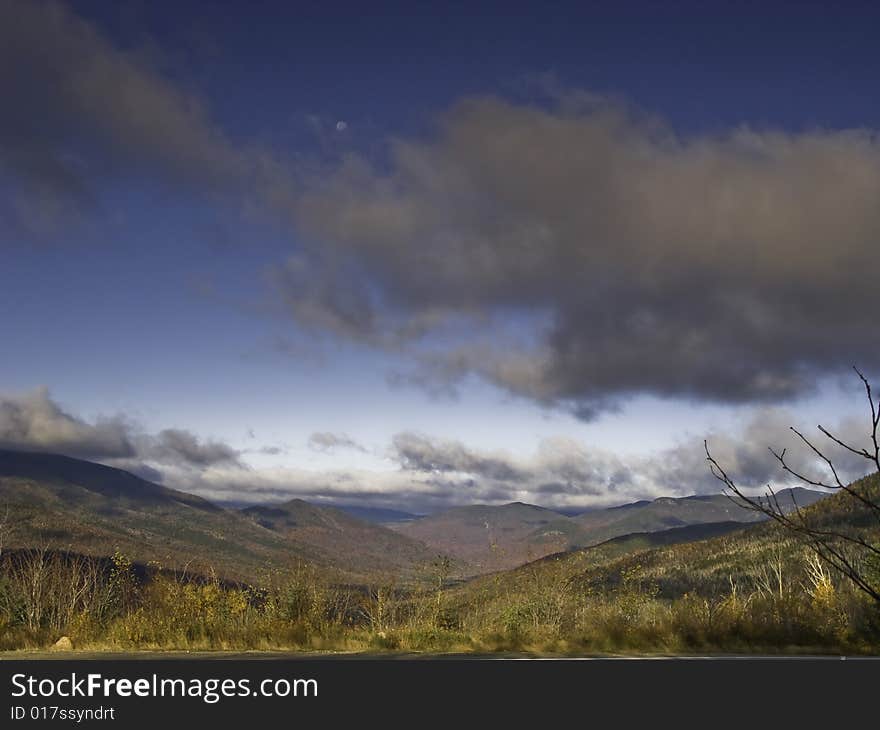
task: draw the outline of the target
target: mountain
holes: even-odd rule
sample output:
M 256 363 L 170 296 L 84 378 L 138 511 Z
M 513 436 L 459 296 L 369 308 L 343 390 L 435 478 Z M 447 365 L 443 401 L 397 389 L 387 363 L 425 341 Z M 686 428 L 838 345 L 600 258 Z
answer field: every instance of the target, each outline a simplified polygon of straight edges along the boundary
M 568 549 L 572 531 L 577 532 L 577 526 L 566 516 L 545 508 L 518 502 L 499 506 L 477 505 L 459 507 L 393 526 L 395 530 L 472 565 L 476 573 L 481 573 L 510 568 L 555 552 Z
M 206 500 L 147 481 L 125 471 L 65 456 L 0 450 L 0 512 L 8 512 L 12 530 L 6 541 L 7 546 L 45 546 L 93 555 L 111 555 L 117 548 L 138 562 L 155 561 L 167 567 L 180 567 L 189 562 L 203 570 L 210 566 L 228 577 L 245 577 L 271 564 L 281 565 L 296 559 L 315 560 L 318 556 L 303 546 L 296 546 L 234 513 L 217 507 Z
M 358 509 L 374 518 L 369 521 L 353 516 L 350 509 L 319 506 L 298 500 L 237 510 L 222 508 L 197 496 L 153 483 L 122 470 L 60 455 L 0 450 L 0 516 L 8 511 L 11 533 L 3 537 L 8 547 L 43 545 L 97 555 L 108 555 L 118 548 L 139 562 L 155 561 L 165 566 L 205 570 L 211 568 L 226 576 L 254 580 L 267 571 L 303 561 L 344 572 L 349 580 L 372 575 L 411 577 L 424 574 L 426 566 L 443 554 L 456 559 L 455 573 L 472 575 L 508 569 L 548 555 L 594 545 L 621 536 L 665 531 L 697 525 L 754 522 L 764 517 L 721 495 L 655 499 L 571 516 L 520 502 L 499 506 L 471 505 L 420 518 L 391 511 Z M 780 491 L 780 504 L 806 507 L 826 495 L 805 489 Z M 373 520 L 398 517 L 384 525 Z
M 408 522 L 417 519 L 421 516 L 416 514 L 399 510 L 351 505 L 339 504 L 341 505 L 334 505 L 335 508 L 367 522 L 384 525 L 401 522 Z
M 650 532 L 631 533 L 618 536 L 597 544 L 592 547 L 603 549 L 605 555 L 610 556 L 617 554 L 623 555 L 642 550 L 663 546 L 669 546 L 701 541 L 746 529 L 753 523 L 748 523 L 733 521 L 700 523 Z
M 421 563 L 436 555 L 418 542 L 331 509 L 291 503 L 277 507 L 279 518 L 221 508 L 204 499 L 150 482 L 122 470 L 60 455 L 0 450 L 0 519 L 7 514 L 8 534 L 4 536 L 5 547 L 45 546 L 93 555 L 111 555 L 117 548 L 137 562 L 155 561 L 168 568 L 188 567 L 191 572 L 213 570 L 225 577 L 254 581 L 270 569 L 283 569 L 301 561 L 340 570 L 347 578 L 364 576 L 358 570 L 392 571 L 399 574 L 412 574 L 421 569 Z
M 423 543 L 382 526 L 356 518 L 342 509 L 314 505 L 299 498 L 284 503 L 244 508 L 241 513 L 260 526 L 287 539 L 306 544 L 323 553 L 332 553 L 335 561 L 356 572 L 366 574 L 387 573 L 393 575 L 407 574 L 438 559 L 438 554 Z
M 793 588 L 793 595 L 810 590 L 809 550 L 803 540 L 793 539 L 791 533 L 773 521 L 704 523 L 653 532 L 619 536 L 594 545 L 551 555 L 505 572 L 477 578 L 454 587 L 447 600 L 454 606 L 478 605 L 488 617 L 509 605 L 513 597 L 533 594 L 539 589 L 541 598 L 553 590 L 562 591 L 568 596 L 590 595 L 598 602 L 617 596 L 624 579 L 642 587 L 652 587 L 664 601 L 693 596 L 714 600 L 717 608 L 722 598 L 740 593 L 741 606 L 748 604 L 748 597 L 773 572 L 773 579 Z M 875 513 L 844 493 L 827 494 L 798 489 L 793 492 L 808 523 L 819 528 L 864 539 L 867 544 L 876 544 L 880 533 Z M 874 504 L 880 496 L 880 476 L 874 474 L 854 482 L 849 488 L 869 497 Z M 780 499 L 791 500 L 791 494 L 780 492 Z M 813 499 L 813 503 L 805 507 L 801 498 Z M 649 504 L 629 509 L 648 509 Z M 626 507 L 608 511 L 628 511 Z
M 746 508 L 738 501 L 721 494 L 674 498 L 664 497 L 582 514 L 573 518 L 588 537 L 588 544 L 593 544 L 626 534 L 652 532 L 691 525 L 732 521 L 743 523 L 762 521 L 766 518 L 763 514 Z M 825 497 L 826 493 L 800 488 L 780 490 L 777 494 L 781 507 L 787 511 L 794 509 L 795 505 L 806 507 Z
M 617 537 L 645 533 L 655 533 L 697 525 L 756 522 L 767 518 L 722 494 L 674 498 L 665 497 L 650 501 L 645 500 L 616 507 L 592 510 L 571 516 L 540 507 L 518 503 L 499 506 L 479 505 L 455 508 L 406 523 L 392 526 L 395 530 L 468 563 L 479 573 L 508 569 L 552 554 L 599 544 Z M 825 493 L 799 488 L 778 491 L 777 496 L 782 508 L 806 507 L 825 497 Z
M 16 451 L 0 449 L 0 478 L 17 478 L 35 482 L 55 483 L 60 498 L 70 500 L 75 494 L 68 487 L 73 484 L 94 496 L 123 501 L 127 504 L 155 505 L 176 503 L 200 509 L 217 511 L 219 509 L 206 500 L 196 496 L 164 487 L 141 478 L 123 470 L 83 460 L 55 454 Z

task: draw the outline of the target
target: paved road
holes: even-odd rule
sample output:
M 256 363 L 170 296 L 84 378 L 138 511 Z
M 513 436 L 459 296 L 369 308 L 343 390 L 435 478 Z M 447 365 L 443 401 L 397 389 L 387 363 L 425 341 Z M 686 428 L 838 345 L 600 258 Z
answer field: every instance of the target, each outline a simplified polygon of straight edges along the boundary
M 522 659 L 543 660 L 547 659 L 571 661 L 588 660 L 640 660 L 645 661 L 668 660 L 759 660 L 774 661 L 823 660 L 827 661 L 856 660 L 867 660 L 880 661 L 880 656 L 800 655 L 656 655 L 649 656 L 629 655 L 602 655 L 571 657 L 545 656 L 511 653 L 476 654 L 472 653 L 445 654 L 407 653 L 391 653 L 269 652 L 228 652 L 224 651 L 206 652 L 166 651 L 115 652 L 65 651 L 47 652 L 16 651 L 12 652 L 0 652 L 0 662 L 7 660 L 177 660 L 209 659 L 216 660 L 377 660 L 501 660 Z

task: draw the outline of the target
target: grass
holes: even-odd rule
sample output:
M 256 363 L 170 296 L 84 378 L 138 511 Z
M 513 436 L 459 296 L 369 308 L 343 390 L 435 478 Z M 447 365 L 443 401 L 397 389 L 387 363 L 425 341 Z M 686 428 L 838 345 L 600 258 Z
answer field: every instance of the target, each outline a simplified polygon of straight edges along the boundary
M 64 554 L 33 551 L 5 561 L 0 590 L 0 650 L 47 649 L 61 634 L 70 636 L 79 650 L 299 651 L 526 652 L 542 654 L 669 653 L 876 653 L 880 645 L 880 616 L 875 605 L 834 577 L 799 546 L 792 545 L 792 554 L 783 559 L 782 548 L 769 559 L 756 545 L 750 579 L 730 577 L 725 590 L 707 590 L 699 571 L 684 581 L 675 565 L 665 565 L 659 551 L 643 551 L 605 561 L 588 551 L 572 559 L 546 562 L 449 589 L 427 582 L 399 587 L 391 580 L 367 586 L 339 586 L 315 569 L 302 564 L 266 576 L 260 586 L 222 583 L 218 578 L 160 571 L 156 566 L 139 578 L 121 553 L 105 562 Z

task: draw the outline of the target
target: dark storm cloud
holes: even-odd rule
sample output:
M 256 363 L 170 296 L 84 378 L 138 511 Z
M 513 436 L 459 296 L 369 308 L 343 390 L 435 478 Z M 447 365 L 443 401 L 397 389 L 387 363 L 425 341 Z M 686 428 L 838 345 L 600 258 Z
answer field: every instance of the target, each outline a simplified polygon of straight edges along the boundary
M 347 435 L 343 433 L 321 432 L 316 432 L 311 434 L 308 443 L 309 448 L 316 451 L 330 453 L 337 449 L 349 449 L 365 453 L 367 451 L 363 446 Z
M 412 377 L 451 381 L 473 372 L 513 392 L 591 417 L 634 392 L 736 402 L 773 402 L 808 392 L 816 377 L 859 362 L 871 367 L 880 360 L 880 333 L 872 271 L 880 229 L 880 144 L 873 130 L 779 132 L 739 127 L 712 135 L 680 137 L 661 122 L 610 100 L 573 93 L 544 106 L 516 104 L 496 98 L 474 98 L 455 105 L 439 120 L 434 134 L 417 140 L 391 139 L 388 160 L 379 165 L 354 156 L 292 203 L 302 229 L 319 245 L 291 260 L 278 279 L 293 314 L 302 324 L 414 356 L 421 367 Z M 517 340 L 511 323 L 528 315 L 527 335 Z M 432 349 L 428 333 L 443 333 L 444 348 Z M 455 329 L 465 319 L 474 327 Z
M 0 120 L 0 183 L 12 190 L 0 213 L 18 228 L 39 232 L 95 206 L 98 179 L 151 174 L 166 182 L 181 183 L 209 192 L 239 182 L 259 164 L 257 159 L 233 148 L 219 129 L 211 123 L 197 98 L 167 81 L 141 54 L 115 48 L 90 24 L 77 17 L 63 4 L 38 0 L 3 0 L 0 4 L 0 95 L 4 99 Z

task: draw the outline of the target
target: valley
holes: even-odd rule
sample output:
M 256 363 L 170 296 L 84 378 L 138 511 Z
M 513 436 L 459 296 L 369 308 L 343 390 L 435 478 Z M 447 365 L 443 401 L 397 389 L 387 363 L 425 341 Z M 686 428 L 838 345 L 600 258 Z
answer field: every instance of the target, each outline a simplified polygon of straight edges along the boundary
M 571 515 L 523 503 L 459 507 L 425 516 L 361 513 L 374 519 L 359 519 L 349 510 L 297 500 L 229 509 L 103 465 L 62 456 L 0 450 L 0 503 L 5 514 L 0 531 L 0 649 L 45 649 L 61 635 L 72 634 L 71 645 L 90 651 L 181 650 L 202 651 L 491 652 L 584 653 L 629 652 L 872 651 L 875 607 L 849 583 L 817 559 L 806 544 L 724 494 L 661 499 Z M 876 541 L 879 532 L 866 505 L 843 492 L 833 495 L 798 488 L 777 493 L 779 504 L 852 540 Z M 858 481 L 852 488 L 870 503 L 880 494 L 877 476 Z

